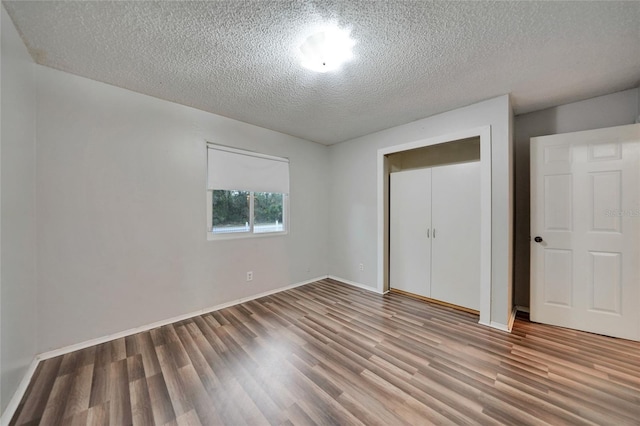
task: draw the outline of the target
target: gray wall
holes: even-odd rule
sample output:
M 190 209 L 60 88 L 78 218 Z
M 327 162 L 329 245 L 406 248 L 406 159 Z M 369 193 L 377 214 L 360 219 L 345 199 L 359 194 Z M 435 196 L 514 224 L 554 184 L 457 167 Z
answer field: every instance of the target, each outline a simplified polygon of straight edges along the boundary
M 529 143 L 531 137 L 610 127 L 634 123 L 639 113 L 640 103 L 639 89 L 632 89 L 573 103 L 517 116 L 515 122 L 515 246 L 514 279 L 515 285 L 514 300 L 516 305 L 529 307 L 529 228 L 530 214 Z
M 328 185 L 326 178 L 328 151 L 325 146 L 37 65 L 38 115 L 37 125 L 38 267 L 38 351 L 42 352 L 110 334 L 322 276 L 327 274 Z M 218 241 L 206 241 L 206 141 L 289 158 L 291 181 L 290 204 L 290 231 L 288 235 Z M 254 281 L 246 283 L 246 271 L 253 271 Z
M 36 313 L 35 234 L 36 207 L 35 190 L 35 124 L 36 114 L 35 67 L 4 8 L 0 6 L 1 14 L 1 85 L 2 89 L 0 160 L 0 219 L 0 324 L 0 411 L 4 411 L 36 353 Z
M 512 149 L 509 97 L 503 96 L 338 144 L 330 146 L 330 233 L 330 275 L 375 288 L 378 280 L 377 255 L 377 149 L 433 137 L 480 126 L 491 125 L 492 147 L 492 302 L 491 321 L 506 326 L 512 306 L 512 217 L 513 192 L 511 171 Z M 364 271 L 359 270 L 359 263 L 364 264 Z

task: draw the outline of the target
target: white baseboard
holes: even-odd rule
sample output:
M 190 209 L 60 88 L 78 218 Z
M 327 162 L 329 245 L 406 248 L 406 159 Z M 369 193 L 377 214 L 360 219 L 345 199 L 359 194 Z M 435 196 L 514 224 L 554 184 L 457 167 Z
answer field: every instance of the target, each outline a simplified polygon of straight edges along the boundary
M 528 313 L 530 313 L 530 311 L 529 307 L 521 306 L 517 305 L 519 306 L 516 306 L 517 311 Z
M 377 294 L 384 294 L 387 292 L 381 292 L 376 288 L 352 281 L 339 277 L 331 275 L 328 275 L 327 279 L 328 278 L 347 284 L 354 287 L 373 292 Z
M 491 321 L 489 325 L 489 327 L 506 332 L 510 332 L 511 331 L 508 325 L 507 325 L 493 321 Z
M 514 322 L 517 310 L 516 307 L 514 307 L 509 318 L 509 324 L 504 324 L 493 321 L 489 323 L 478 323 L 492 328 L 510 333 Z M 379 294 L 385 294 L 389 291 L 381 292 L 375 288 L 368 286 L 336 276 L 330 275 L 329 274 L 328 278 L 344 283 L 348 285 L 352 286 Z
M 89 340 L 38 354 L 34 358 L 8 405 L 0 418 L 0 425 L 3 426 L 7 425 L 13 416 L 21 400 L 40 361 L 52 358 L 113 340 L 153 329 L 159 327 L 219 310 L 300 286 L 309 284 L 329 277 L 325 275 L 308 280 L 292 284 L 264 292 L 188 313 L 123 331 Z
M 23 396 L 40 361 L 40 357 L 36 356 L 29 365 L 21 381 L 0 418 L 0 425 L 4 426 L 8 425 L 16 410 Z
M 515 319 L 519 307 L 514 306 L 511 312 L 509 317 L 508 324 L 503 324 L 498 322 L 492 321 L 489 323 L 480 323 L 480 324 L 499 330 L 511 333 Z
M 120 338 L 147 331 L 152 329 L 212 312 L 243 303 L 273 294 L 321 280 L 327 278 L 327 276 L 323 276 L 281 287 L 261 293 L 249 296 L 188 313 L 123 331 L 93 339 L 61 348 L 45 352 L 39 355 L 39 358 L 44 360 L 103 343 Z

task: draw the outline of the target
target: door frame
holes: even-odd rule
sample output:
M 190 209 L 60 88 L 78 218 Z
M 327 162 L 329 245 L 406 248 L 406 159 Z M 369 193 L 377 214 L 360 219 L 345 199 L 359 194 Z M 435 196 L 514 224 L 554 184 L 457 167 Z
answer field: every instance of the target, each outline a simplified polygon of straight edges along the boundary
M 390 165 L 386 156 L 395 153 L 445 143 L 454 143 L 459 140 L 476 137 L 480 137 L 480 161 L 481 165 L 480 200 L 480 251 L 480 324 L 491 326 L 491 301 L 492 287 L 491 272 L 492 268 L 491 243 L 492 200 L 491 177 L 492 166 L 491 159 L 491 126 L 487 125 L 411 142 L 378 149 L 377 154 L 377 258 L 378 273 L 377 290 L 382 293 L 389 292 L 389 183 Z

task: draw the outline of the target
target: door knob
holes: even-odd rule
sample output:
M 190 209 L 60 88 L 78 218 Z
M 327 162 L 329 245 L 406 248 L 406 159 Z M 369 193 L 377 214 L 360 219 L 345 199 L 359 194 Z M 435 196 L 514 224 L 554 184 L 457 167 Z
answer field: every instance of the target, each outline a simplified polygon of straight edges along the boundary
M 536 236 L 534 239 L 535 242 L 537 243 L 541 243 L 543 240 L 540 236 Z

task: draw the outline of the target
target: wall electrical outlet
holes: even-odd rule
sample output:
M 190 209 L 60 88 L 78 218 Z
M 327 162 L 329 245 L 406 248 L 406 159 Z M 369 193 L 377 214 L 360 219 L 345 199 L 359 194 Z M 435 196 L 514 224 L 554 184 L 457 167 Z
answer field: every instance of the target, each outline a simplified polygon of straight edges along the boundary
M 359 269 L 360 271 L 364 271 L 364 264 L 362 263 L 359 264 Z
M 248 271 L 246 274 L 246 281 L 248 282 L 253 280 L 253 273 L 252 271 Z

